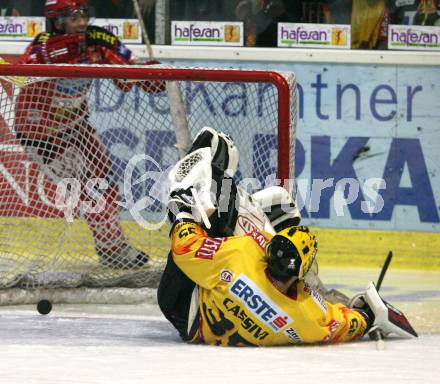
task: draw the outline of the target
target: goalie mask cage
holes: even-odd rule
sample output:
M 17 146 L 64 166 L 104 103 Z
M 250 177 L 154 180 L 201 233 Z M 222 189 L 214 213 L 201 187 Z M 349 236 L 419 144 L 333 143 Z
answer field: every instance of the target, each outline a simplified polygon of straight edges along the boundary
M 166 172 L 188 148 L 194 135 L 205 125 L 230 135 L 239 149 L 240 158 L 236 181 L 257 188 L 293 181 L 296 116 L 296 82 L 293 74 L 269 71 L 192 68 L 174 68 L 162 65 L 141 66 L 4 65 L 0 66 L 0 304 L 34 303 L 43 297 L 56 302 L 128 302 L 140 300 L 135 291 L 145 300 L 145 287 L 156 287 L 170 247 L 168 235 L 170 227 L 166 220 Z M 131 252 L 138 250 L 150 258 L 146 264 L 125 263 L 125 254 L 118 263 L 120 248 L 123 242 Z M 111 260 L 117 263 L 108 263 L 98 249 L 100 244 L 116 251 Z

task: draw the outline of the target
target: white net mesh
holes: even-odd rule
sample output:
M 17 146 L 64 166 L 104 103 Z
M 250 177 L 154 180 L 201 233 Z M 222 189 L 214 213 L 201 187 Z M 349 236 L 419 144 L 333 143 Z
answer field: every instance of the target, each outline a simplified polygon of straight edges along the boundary
M 289 173 L 280 174 L 277 154 L 283 145 L 290 157 L 285 159 L 288 171 L 292 173 L 296 115 L 295 78 L 290 74 L 282 74 L 288 85 L 287 121 L 279 122 L 280 101 L 276 84 L 261 79 L 261 72 L 234 71 L 230 81 L 226 72 L 221 81 L 211 81 L 203 69 L 172 69 L 159 67 L 154 74 L 142 74 L 142 80 L 125 81 L 121 78 L 87 78 L 62 76 L 63 66 L 47 66 L 47 77 L 13 77 L 3 75 L 0 68 L 0 288 L 51 288 L 92 287 L 143 287 L 157 285 L 169 248 L 169 243 L 164 201 L 166 172 L 179 158 L 178 148 L 184 147 L 182 133 L 187 127 L 192 138 L 205 125 L 231 135 L 240 152 L 240 163 L 236 178 L 239 183 L 251 178 L 255 188 L 276 184 L 276 177 L 293 178 Z M 182 105 L 175 107 L 164 82 L 171 79 L 177 71 L 185 81 L 173 82 L 181 92 Z M 290 133 L 288 143 L 278 140 L 279 128 Z M 236 81 L 239 73 L 245 73 L 247 81 Z

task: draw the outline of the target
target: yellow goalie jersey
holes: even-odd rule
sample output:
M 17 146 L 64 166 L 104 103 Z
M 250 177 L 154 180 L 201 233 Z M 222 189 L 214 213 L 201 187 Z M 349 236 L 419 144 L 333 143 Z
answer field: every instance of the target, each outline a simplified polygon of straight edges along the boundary
M 225 346 L 241 346 L 245 345 L 266 346 L 305 343 L 329 343 L 353 340 L 364 335 L 366 322 L 363 316 L 341 304 L 332 304 L 326 301 L 303 281 L 299 281 L 290 289 L 289 296 L 282 293 L 274 286 L 270 277 L 267 273 L 267 265 L 265 261 L 265 247 L 272 235 L 264 232 L 254 232 L 246 236 L 238 236 L 223 238 L 208 237 L 205 231 L 196 223 L 184 222 L 176 225 L 172 233 L 172 255 L 177 266 L 192 280 L 198 285 L 200 315 L 199 328 L 192 341 Z

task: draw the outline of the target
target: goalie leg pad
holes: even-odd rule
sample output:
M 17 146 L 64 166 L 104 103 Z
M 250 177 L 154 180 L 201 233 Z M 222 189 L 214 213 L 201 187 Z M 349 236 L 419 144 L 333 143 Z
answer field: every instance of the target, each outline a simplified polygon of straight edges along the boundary
M 166 266 L 161 277 L 157 293 L 158 305 L 164 315 L 178 331 L 183 340 L 189 340 L 193 337 L 198 325 L 198 318 L 197 313 L 194 313 L 196 303 L 193 299 L 193 294 L 196 284 L 191 280 L 178 268 L 170 254 L 169 254 Z
M 221 132 L 218 132 L 212 128 L 208 127 L 204 127 L 198 133 L 188 153 L 190 153 L 198 149 L 207 147 L 211 149 L 212 160 L 211 161 L 212 165 L 216 167 L 220 171 L 230 177 L 234 176 L 238 166 L 239 156 L 238 150 L 231 138 L 227 135 Z
M 210 148 L 201 148 L 187 155 L 176 164 L 170 172 L 168 176 L 170 183 L 170 190 L 168 204 L 169 208 L 174 200 L 174 196 L 178 195 L 182 195 L 182 191 L 188 191 L 185 199 L 179 199 L 178 204 L 176 208 L 182 207 L 188 214 L 188 208 L 196 221 L 201 223 L 200 218 L 203 217 L 208 218 L 213 214 L 216 209 L 216 203 L 211 192 L 213 174 L 211 164 L 211 155 Z M 189 190 L 193 196 L 189 199 Z M 179 212 L 171 212 L 175 215 Z
M 301 219 L 301 215 L 296 205 L 294 200 L 287 190 L 279 186 L 272 186 L 257 192 L 252 195 L 252 200 L 259 204 L 269 219 L 272 225 L 277 232 L 287 227 L 299 225 Z

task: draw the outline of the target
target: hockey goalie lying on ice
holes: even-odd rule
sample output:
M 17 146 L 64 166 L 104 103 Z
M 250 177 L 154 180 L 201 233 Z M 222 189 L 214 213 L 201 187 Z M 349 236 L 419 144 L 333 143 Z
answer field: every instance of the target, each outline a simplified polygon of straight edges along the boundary
M 326 290 L 317 277 L 317 239 L 306 226 L 298 226 L 300 217 L 293 200 L 287 191 L 280 187 L 270 187 L 251 196 L 236 187 L 232 180 L 238 161 L 237 149 L 229 137 L 210 128 L 204 128 L 196 138 L 188 154 L 176 164 L 170 174 L 171 186 L 168 203 L 168 215 L 173 224 L 171 232 L 171 249 L 158 291 L 159 306 L 166 317 L 174 326 L 185 341 L 227 346 L 266 346 L 305 343 L 334 343 L 359 339 L 371 331 L 379 329 L 384 336 L 392 333 L 405 337 L 418 336 L 403 315 L 381 299 L 371 282 L 365 293 L 350 301 L 343 294 Z M 252 220 L 253 226 L 240 225 L 245 217 Z

